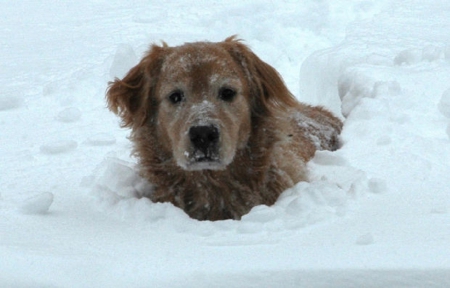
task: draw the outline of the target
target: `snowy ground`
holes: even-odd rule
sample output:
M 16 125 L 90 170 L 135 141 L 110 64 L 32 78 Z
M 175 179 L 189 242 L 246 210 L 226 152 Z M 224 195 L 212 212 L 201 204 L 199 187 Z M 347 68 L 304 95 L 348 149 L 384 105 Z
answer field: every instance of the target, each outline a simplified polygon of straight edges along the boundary
M 107 0 L 47 3 L 32 0 L 11 2 L 0 9 L 0 140 L 0 287 L 450 287 L 450 2 L 445 0 L 257 1 L 185 1 L 129 1 Z M 132 197 L 147 185 L 136 176 L 126 131 L 119 128 L 118 119 L 105 108 L 104 95 L 107 81 L 122 75 L 137 62 L 150 43 L 163 40 L 172 45 L 201 40 L 219 41 L 238 33 L 256 53 L 280 72 L 291 90 L 304 102 L 324 105 L 346 120 L 342 137 L 344 145 L 338 152 L 319 152 L 310 164 L 312 182 L 299 184 L 285 192 L 273 207 L 257 207 L 240 221 L 199 222 L 190 219 L 178 209 L 168 204 L 156 204 Z

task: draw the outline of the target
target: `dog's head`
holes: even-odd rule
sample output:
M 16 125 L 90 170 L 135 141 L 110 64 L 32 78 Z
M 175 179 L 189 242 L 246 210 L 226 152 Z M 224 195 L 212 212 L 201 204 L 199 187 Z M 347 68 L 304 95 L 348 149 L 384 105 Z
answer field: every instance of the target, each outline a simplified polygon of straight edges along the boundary
M 254 127 L 255 118 L 269 116 L 276 110 L 282 110 L 296 103 L 276 71 L 260 59 L 244 45 L 233 37 L 218 43 L 203 42 L 189 43 L 177 47 L 159 46 L 153 45 L 145 57 L 121 80 L 117 79 L 110 84 L 107 94 L 108 107 L 122 118 L 122 126 L 132 128 L 134 132 L 144 125 L 154 125 L 155 136 L 164 148 L 169 150 L 173 158 L 180 167 L 186 170 L 223 169 L 232 162 L 238 150 L 246 147 Z

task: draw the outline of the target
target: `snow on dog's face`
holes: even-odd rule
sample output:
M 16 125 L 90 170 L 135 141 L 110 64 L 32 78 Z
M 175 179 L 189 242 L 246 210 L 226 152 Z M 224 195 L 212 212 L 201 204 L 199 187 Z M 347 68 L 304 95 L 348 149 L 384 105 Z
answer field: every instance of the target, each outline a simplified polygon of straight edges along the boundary
M 123 121 L 122 125 L 133 129 L 134 135 L 142 132 L 141 126 L 152 126 L 151 132 L 161 145 L 165 155 L 169 154 L 178 166 L 186 170 L 222 170 L 233 161 L 236 151 L 246 146 L 251 130 L 252 101 L 249 80 L 249 74 L 231 50 L 236 49 L 235 54 L 239 54 L 238 45 L 244 46 L 230 38 L 229 42 L 212 43 L 208 42 L 189 43 L 178 47 L 159 46 L 153 45 L 148 54 L 121 80 L 117 79 L 111 83 L 108 91 L 107 98 L 110 109 L 121 116 Z
M 172 48 L 163 61 L 155 89 L 155 95 L 158 106 L 156 121 L 159 135 L 169 143 L 174 158 L 179 166 L 186 170 L 223 169 L 233 160 L 237 149 L 241 149 L 246 145 L 250 132 L 250 106 L 245 80 L 242 76 L 241 71 L 229 53 L 220 46 L 209 43 L 195 43 Z

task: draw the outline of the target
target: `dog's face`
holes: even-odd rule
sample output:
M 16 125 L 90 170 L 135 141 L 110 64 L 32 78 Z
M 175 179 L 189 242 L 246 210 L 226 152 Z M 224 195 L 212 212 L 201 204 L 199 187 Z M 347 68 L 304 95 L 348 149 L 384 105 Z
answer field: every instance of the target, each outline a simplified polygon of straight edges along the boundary
M 139 133 L 145 125 L 155 128 L 150 130 L 162 148 L 184 170 L 201 170 L 205 169 L 218 170 L 225 169 L 233 160 L 238 150 L 246 146 L 256 125 L 252 119 L 268 115 L 274 111 L 280 111 L 285 107 L 292 107 L 296 102 L 287 89 L 276 71 L 261 60 L 244 45 L 232 37 L 217 43 L 203 42 L 190 43 L 177 47 L 159 46 L 153 45 L 146 56 L 121 80 L 117 79 L 111 83 L 107 93 L 108 107 L 122 118 L 122 126 L 132 128 L 134 134 Z
M 250 132 L 250 105 L 246 81 L 239 67 L 229 53 L 220 46 L 209 43 L 197 43 L 171 48 L 164 60 L 156 84 L 154 96 L 158 105 L 156 120 L 158 133 L 172 149 L 174 159 L 179 166 L 187 170 L 216 169 L 224 169 L 233 159 L 237 150 L 243 148 L 247 143 Z

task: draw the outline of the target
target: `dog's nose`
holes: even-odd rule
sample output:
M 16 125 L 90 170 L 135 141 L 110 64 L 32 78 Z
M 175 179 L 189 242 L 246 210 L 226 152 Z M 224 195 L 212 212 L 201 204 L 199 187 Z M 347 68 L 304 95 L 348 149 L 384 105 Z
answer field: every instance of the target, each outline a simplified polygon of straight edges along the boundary
M 208 152 L 209 148 L 213 147 L 217 143 L 219 139 L 219 132 L 217 128 L 211 125 L 207 126 L 195 126 L 190 128 L 189 132 L 189 136 L 192 143 L 194 147 L 202 152 L 206 158 L 210 156 Z

